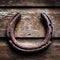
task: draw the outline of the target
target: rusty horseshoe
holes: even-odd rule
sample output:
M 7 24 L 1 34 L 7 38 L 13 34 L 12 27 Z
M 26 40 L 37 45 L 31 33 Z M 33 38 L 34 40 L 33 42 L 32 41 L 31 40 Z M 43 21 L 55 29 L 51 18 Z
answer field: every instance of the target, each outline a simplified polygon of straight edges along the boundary
M 21 17 L 20 13 L 16 13 L 12 18 L 13 19 L 9 20 L 9 23 L 7 25 L 7 36 L 10 38 L 9 41 L 12 46 L 21 51 L 28 52 L 32 52 L 41 50 L 45 48 L 49 45 L 51 44 L 51 39 L 53 36 L 53 24 L 51 20 L 47 14 L 45 13 L 41 13 L 41 17 L 43 17 L 46 24 L 47 30 L 46 35 L 43 41 L 37 45 L 38 46 L 31 48 L 33 47 L 25 47 L 20 44 L 16 39 L 14 35 L 14 33 L 15 27 L 17 22 Z

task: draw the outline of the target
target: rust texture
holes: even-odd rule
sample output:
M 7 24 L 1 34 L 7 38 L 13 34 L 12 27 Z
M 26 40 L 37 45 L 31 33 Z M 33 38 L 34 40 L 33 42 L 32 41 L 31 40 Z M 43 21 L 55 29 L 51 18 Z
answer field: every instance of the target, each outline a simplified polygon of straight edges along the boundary
M 0 0 L 0 7 L 4 7 L 6 8 L 1 9 L 3 8 L 0 8 L 0 60 L 60 60 L 60 8 L 59 6 L 60 6 L 60 0 Z M 6 31 L 7 23 L 10 23 L 7 21 L 11 20 L 11 19 L 15 14 L 16 12 L 20 12 L 21 16 L 21 19 L 18 19 L 19 21 L 15 28 L 15 36 L 18 42 L 22 44 L 24 46 L 28 46 L 26 45 L 31 46 L 29 45 L 34 46 L 32 45 L 36 46 L 38 42 L 39 43 L 40 43 L 42 42 L 44 37 L 45 37 L 45 30 L 41 22 L 40 15 L 41 12 L 45 12 L 49 14 L 47 15 L 50 15 L 52 19 L 52 21 L 54 24 L 54 36 L 52 40 L 53 40 L 51 45 L 50 46 L 47 50 L 43 52 L 39 52 L 35 54 L 30 54 L 32 55 L 28 54 L 23 54 L 16 51 L 15 51 L 11 48 L 10 47 L 7 42 Z M 25 6 L 30 6 L 30 8 L 22 8 L 23 7 L 27 7 Z M 21 7 L 19 8 L 14 8 L 14 5 L 16 7 Z M 47 8 L 50 7 L 51 7 L 52 5 L 52 8 Z M 35 8 L 31 8 L 32 7 L 37 7 Z M 9 7 L 13 7 L 13 8 L 9 8 Z M 55 7 L 59 7 L 58 9 Z M 23 39 L 19 39 L 22 37 Z M 26 37 L 27 39 L 23 38 Z M 7 7 L 8 5 L 8 9 Z M 40 8 L 41 7 L 43 8 Z M 29 37 L 31 38 L 28 38 Z M 35 38 L 32 38 L 33 37 Z M 43 39 L 40 39 L 41 38 Z
M 54 9 L 54 8 L 51 8 L 51 9 L 50 8 L 44 8 L 43 9 L 42 8 L 40 9 L 40 8 L 37 8 L 37 9 L 31 8 L 31 9 L 27 9 L 25 8 L 25 9 L 9 9 L 7 8 L 7 9 L 0 9 L 0 60 L 60 60 L 60 39 L 59 38 L 60 38 L 60 8 L 56 8 Z M 25 54 L 25 55 L 21 53 L 17 53 L 17 51 L 12 50 L 12 48 L 9 47 L 9 45 L 7 44 L 7 39 L 5 38 L 7 36 L 5 35 L 6 34 L 6 26 L 7 26 L 8 21 L 13 17 L 13 15 L 15 15 L 16 12 L 20 12 L 21 15 L 22 15 L 21 18 L 20 22 L 17 24 L 17 26 L 16 26 L 16 30 L 15 30 L 15 37 L 24 37 L 24 36 L 27 37 L 27 36 L 29 37 L 32 37 L 33 36 L 34 37 L 35 36 L 35 37 L 38 37 L 39 36 L 39 37 L 44 37 L 45 35 L 44 35 L 45 33 L 44 33 L 45 31 L 44 28 L 40 22 L 39 19 L 42 20 L 40 19 L 40 14 L 41 12 L 45 12 L 48 13 L 48 15 L 50 15 L 51 18 L 51 17 L 54 24 L 54 31 L 56 32 L 54 33 L 54 39 L 52 39 L 53 40 L 52 43 L 50 46 L 47 50 L 41 53 L 39 52 L 39 53 L 35 54 L 34 55 L 32 54 L 31 55 Z M 26 40 L 28 44 L 30 43 L 32 46 L 33 44 L 35 45 L 40 42 L 40 44 L 43 39 L 19 39 L 17 38 L 17 41 L 19 41 L 21 44 L 25 45 L 25 46 L 28 45 L 26 44 Z M 28 23 L 24 22 L 26 21 L 30 23 L 31 22 L 31 23 L 34 23 L 34 25 L 32 24 L 32 26 L 34 27 L 34 29 L 31 29 L 31 31 L 29 31 L 29 33 L 28 32 L 26 32 L 27 35 L 24 35 L 25 33 L 24 32 L 26 30 L 28 31 L 28 29 L 26 29 L 26 27 Z M 35 28 L 38 31 L 37 33 L 39 33 L 38 35 L 35 33 L 35 35 L 32 35 L 31 31 L 33 30 L 34 31 L 33 33 L 34 34 L 35 31 L 34 31 Z M 23 27 L 20 26 L 23 25 Z M 26 25 L 24 23 L 26 23 Z M 31 33 L 31 35 L 29 33 Z M 23 32 L 21 33 L 21 32 Z M 23 35 L 21 36 L 21 35 Z M 29 24 L 30 25 L 30 24 Z M 25 27 L 25 28 L 24 27 Z M 41 29 L 40 29 L 41 28 Z M 22 31 L 23 30 L 23 31 Z M 39 32 L 40 32 L 40 33 Z M 29 35 L 29 36 L 28 35 Z M 2 37 L 2 38 L 1 37 Z M 56 39 L 55 39 L 56 38 Z
M 7 25 L 7 36 L 11 38 L 12 39 L 8 41 L 15 47 L 15 48 L 19 50 L 28 52 L 37 51 L 42 49 L 48 46 L 51 42 L 50 40 L 53 34 L 53 25 L 50 18 L 49 18 L 47 14 L 43 13 L 41 13 L 41 14 L 44 19 L 43 18 L 44 22 L 44 23 L 46 27 L 45 26 L 46 31 L 46 35 L 44 40 L 40 43 L 36 43 L 38 44 L 34 46 L 35 45 L 31 46 L 26 45 L 28 46 L 24 46 L 24 45 L 19 43 L 15 38 L 14 34 L 14 30 L 17 22 L 20 16 L 21 19 L 21 17 L 19 13 L 18 13 L 14 15 Z M 27 44 L 27 43 L 26 42 L 26 44 Z

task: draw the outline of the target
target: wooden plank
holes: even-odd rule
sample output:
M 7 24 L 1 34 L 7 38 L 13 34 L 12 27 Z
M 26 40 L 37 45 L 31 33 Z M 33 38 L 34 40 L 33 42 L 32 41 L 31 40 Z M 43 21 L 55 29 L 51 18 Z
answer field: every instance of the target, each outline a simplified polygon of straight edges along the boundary
M 43 12 L 47 13 L 51 18 L 54 25 L 54 37 L 60 37 L 60 9 L 49 9 L 45 8 L 47 9 L 43 8 L 39 9 L 40 8 L 34 9 L 30 8 L 32 9 L 0 9 L 0 37 L 6 37 L 6 27 L 8 22 L 16 12 L 19 12 L 21 15 L 21 21 L 19 21 L 19 23 L 17 25 L 15 32 L 15 36 L 18 37 L 44 37 L 45 36 L 45 32 L 41 22 L 39 21 L 41 21 L 40 17 L 41 19 L 40 13 Z M 29 31 L 29 29 L 30 29 L 30 30 Z
M 6 39 L 1 40 L 3 39 L 0 39 L 0 60 L 6 60 L 4 59 L 9 60 L 14 60 L 12 59 L 17 60 L 42 60 L 40 59 L 45 60 L 60 60 L 60 40 L 53 40 L 53 42 L 49 47 L 48 49 L 42 52 L 40 52 L 33 54 L 29 54 L 25 53 L 27 54 L 22 53 L 18 53 L 17 51 L 11 49 L 8 44 L 7 45 Z M 4 40 L 4 42 L 2 41 Z
M 60 6 L 60 0 L 48 0 L 50 1 L 46 0 L 1 0 L 0 2 L 0 6 Z

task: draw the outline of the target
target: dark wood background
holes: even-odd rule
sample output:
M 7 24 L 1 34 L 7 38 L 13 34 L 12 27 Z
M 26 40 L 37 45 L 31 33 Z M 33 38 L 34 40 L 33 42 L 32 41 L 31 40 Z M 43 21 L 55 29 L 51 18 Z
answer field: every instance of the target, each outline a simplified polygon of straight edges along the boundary
M 60 60 L 60 7 L 59 9 L 60 4 L 60 0 L 12 0 L 14 1 L 10 0 L 3 0 L 1 1 L 0 2 L 0 60 Z M 29 43 L 33 45 L 33 44 L 37 44 L 35 43 L 41 41 L 44 37 L 45 36 L 45 32 L 43 27 L 40 21 L 41 21 L 40 17 L 41 19 L 40 13 L 43 12 L 47 13 L 51 18 L 54 25 L 54 37 L 52 39 L 52 43 L 49 47 L 49 48 L 42 52 L 35 53 L 31 54 L 27 54 L 21 53 L 17 51 L 12 50 L 12 49 L 9 45 L 7 41 L 8 39 L 6 35 L 6 31 L 7 23 L 10 23 L 8 22 L 16 12 L 19 12 L 21 15 L 21 21 L 19 21 L 15 30 L 15 35 L 18 41 L 20 41 L 20 43 L 25 43 L 26 45 L 25 41 L 27 41 L 27 43 Z M 19 39 L 19 37 L 37 37 L 35 38 L 37 39 L 33 38 L 35 39 Z M 38 39 L 36 38 L 40 38 L 41 39 Z M 29 29 L 31 30 L 28 30 Z
M 17 0 L 19 1 L 15 0 L 1 0 L 0 2 L 0 6 L 60 6 L 60 0 Z

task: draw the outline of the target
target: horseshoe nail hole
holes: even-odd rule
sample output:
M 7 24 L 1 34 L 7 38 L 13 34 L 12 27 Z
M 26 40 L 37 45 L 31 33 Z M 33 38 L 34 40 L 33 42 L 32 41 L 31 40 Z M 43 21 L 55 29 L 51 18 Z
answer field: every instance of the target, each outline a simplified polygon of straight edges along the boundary
M 51 24 L 48 25 L 51 26 Z

